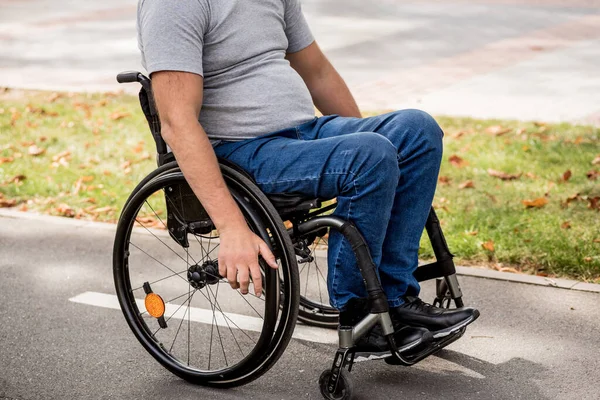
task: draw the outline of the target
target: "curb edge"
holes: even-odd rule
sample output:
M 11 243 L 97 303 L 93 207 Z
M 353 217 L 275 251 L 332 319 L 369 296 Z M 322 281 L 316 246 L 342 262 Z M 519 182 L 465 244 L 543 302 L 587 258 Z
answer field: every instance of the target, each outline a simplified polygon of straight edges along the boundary
M 479 267 L 456 266 L 458 275 L 498 280 L 512 282 L 530 284 L 572 290 L 600 293 L 600 284 L 590 283 L 559 278 L 552 278 L 498 271 Z M 9 208 L 0 209 L 0 218 L 8 218 L 34 220 L 50 223 L 73 226 L 82 228 L 87 227 L 106 230 L 116 230 L 115 224 L 93 221 L 81 220 L 63 217 L 46 215 L 33 212 L 24 212 Z

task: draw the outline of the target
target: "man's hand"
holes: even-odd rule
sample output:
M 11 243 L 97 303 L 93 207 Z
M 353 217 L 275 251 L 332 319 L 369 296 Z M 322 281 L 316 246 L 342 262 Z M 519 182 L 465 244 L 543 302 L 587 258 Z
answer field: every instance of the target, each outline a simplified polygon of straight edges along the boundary
M 262 277 L 258 259 L 260 254 L 270 267 L 276 269 L 278 266 L 274 256 L 265 242 L 255 234 L 245 225 L 235 228 L 231 230 L 219 231 L 220 241 L 220 245 L 218 258 L 219 272 L 221 276 L 226 277 L 229 283 L 233 289 L 240 289 L 242 294 L 247 294 L 249 286 L 249 279 L 251 275 L 254 288 L 255 295 L 260 297 L 262 292 Z
M 211 218 L 220 234 L 219 269 L 221 276 L 226 277 L 233 288 L 240 287 L 243 294 L 248 294 L 249 276 L 253 279 L 256 295 L 260 296 L 262 289 L 262 279 L 257 257 L 261 255 L 271 267 L 277 268 L 275 258 L 266 244 L 248 228 L 242 213 L 228 190 L 220 170 L 215 153 L 206 134 L 198 120 L 203 98 L 203 78 L 197 74 L 172 71 L 163 71 L 152 74 L 152 84 L 161 122 L 161 132 L 164 139 L 171 148 L 188 183 Z

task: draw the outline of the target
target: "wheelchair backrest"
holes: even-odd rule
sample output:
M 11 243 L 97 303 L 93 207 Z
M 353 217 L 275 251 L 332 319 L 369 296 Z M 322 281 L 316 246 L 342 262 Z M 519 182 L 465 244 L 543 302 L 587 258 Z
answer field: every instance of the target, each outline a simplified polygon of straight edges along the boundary
M 141 107 L 147 121 L 157 149 L 157 164 L 160 166 L 175 159 L 169 151 L 166 143 L 162 137 L 161 132 L 161 126 L 157 108 L 154 101 L 151 79 L 139 72 L 135 71 L 123 72 L 117 75 L 117 81 L 120 83 L 139 82 L 142 86 L 139 93 L 139 99 Z

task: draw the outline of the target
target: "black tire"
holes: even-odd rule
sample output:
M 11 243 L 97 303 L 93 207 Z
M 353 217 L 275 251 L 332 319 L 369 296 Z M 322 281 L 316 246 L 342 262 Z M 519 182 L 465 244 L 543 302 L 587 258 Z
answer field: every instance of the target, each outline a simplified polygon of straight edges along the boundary
M 249 180 L 241 174 L 226 166 L 221 166 L 225 181 L 252 230 L 270 245 L 279 262 L 279 270 L 272 270 L 262 262 L 264 289 L 264 301 L 250 299 L 259 305 L 255 306 L 236 290 L 232 289 L 216 276 L 214 282 L 193 290 L 185 272 L 200 265 L 185 248 L 187 261 L 171 247 L 180 246 L 166 234 L 163 241 L 159 232 L 155 233 L 145 226 L 138 214 L 142 208 L 148 206 L 162 224 L 161 218 L 150 203 L 164 196 L 163 189 L 177 185 L 188 185 L 175 163 L 169 163 L 154 171 L 138 185 L 126 203 L 118 223 L 113 252 L 113 269 L 116 291 L 124 316 L 135 336 L 149 353 L 166 368 L 177 376 L 196 384 L 223 387 L 238 386 L 254 380 L 270 369 L 282 354 L 290 340 L 296 323 L 299 302 L 298 271 L 292 244 L 279 216 L 262 192 Z M 154 331 L 159 321 L 140 311 L 135 297 L 140 295 L 141 283 L 155 286 L 179 294 L 185 287 L 177 277 L 185 282 L 188 296 L 171 315 L 165 322 L 170 322 L 171 317 L 180 320 L 170 348 L 160 335 L 173 332 L 178 323 L 171 322 L 172 330 L 160 328 Z M 207 341 L 191 340 L 192 313 L 202 316 L 212 311 L 210 338 L 210 352 L 214 343 L 220 341 L 222 356 L 214 355 L 213 364 L 220 358 L 226 366 L 211 370 L 211 353 L 208 357 L 208 370 L 189 363 L 191 358 L 201 358 L 204 351 L 190 348 L 205 345 Z M 241 314 L 235 314 L 226 308 L 230 305 L 218 302 L 219 286 L 232 295 L 227 302 L 247 303 L 260 318 Z M 237 363 L 230 363 L 234 358 L 228 358 L 219 327 L 227 334 L 226 326 L 237 347 L 241 356 Z M 172 251 L 166 254 L 180 263 L 179 259 L 186 262 L 184 271 L 177 272 L 152 254 L 165 247 Z M 185 353 L 185 345 L 174 346 L 187 315 L 187 363 L 178 353 Z M 191 306 L 194 296 L 199 291 L 210 304 L 211 310 L 199 309 Z M 157 239 L 147 252 L 131 242 L 132 234 L 143 243 Z M 137 269 L 137 260 L 132 263 L 132 256 L 139 251 L 148 257 Z M 202 331 L 208 323 L 202 317 L 194 324 L 195 334 Z M 210 255 L 217 247 L 202 254 L 203 265 L 212 262 Z M 200 245 L 207 240 L 204 236 L 188 234 Z M 240 321 L 252 320 L 246 333 L 243 324 L 236 324 L 236 317 Z M 140 229 L 134 232 L 134 226 L 136 222 L 149 232 L 150 236 Z M 160 272 L 149 282 L 153 265 Z M 218 341 L 213 339 L 215 325 L 219 336 Z M 241 346 L 246 344 L 249 348 L 245 353 Z M 240 307 L 237 303 L 233 309 L 237 313 Z M 167 317 L 171 304 L 167 301 Z M 238 333 L 238 338 L 234 332 L 244 333 L 246 339 Z M 182 316 L 179 310 L 186 306 Z M 172 289 L 178 284 L 178 291 Z M 163 278 L 160 273 L 169 275 Z M 164 272 L 163 267 L 171 272 Z
M 319 385 L 321 393 L 325 399 L 330 400 L 349 400 L 353 397 L 354 391 L 354 383 L 349 372 L 347 370 L 343 369 L 340 370 L 340 376 L 337 387 L 334 393 L 329 393 L 328 387 L 328 383 L 332 373 L 330 369 L 324 371 L 321 375 L 319 379 Z

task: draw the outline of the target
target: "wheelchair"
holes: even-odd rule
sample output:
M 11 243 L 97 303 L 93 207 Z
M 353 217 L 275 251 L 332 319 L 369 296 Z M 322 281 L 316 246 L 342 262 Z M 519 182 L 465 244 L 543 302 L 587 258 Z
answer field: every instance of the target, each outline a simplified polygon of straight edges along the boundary
M 397 347 L 393 337 L 394 330 L 388 311 L 388 305 L 366 242 L 352 222 L 330 215 L 336 204 L 329 199 L 311 198 L 295 194 L 265 194 L 257 187 L 252 178 L 240 167 L 225 159 L 218 159 L 225 182 L 251 229 L 269 245 L 277 260 L 279 269 L 272 269 L 259 257 L 264 287 L 261 296 L 254 296 L 251 282 L 250 293 L 245 296 L 231 287 L 218 271 L 218 233 L 210 218 L 189 186 L 161 135 L 160 122 L 153 98 L 151 80 L 139 72 L 122 72 L 116 77 L 119 83 L 139 82 L 142 87 L 139 93 L 140 103 L 156 145 L 158 166 L 136 186 L 126 202 L 118 222 L 113 250 L 113 269 L 115 288 L 123 314 L 131 330 L 147 352 L 172 373 L 194 384 L 223 388 L 243 385 L 258 378 L 272 367 L 283 353 L 292 337 L 297 321 L 322 328 L 338 327 L 338 312 L 327 303 L 325 258 L 321 253 L 330 229 L 338 230 L 351 245 L 367 289 L 370 313 L 354 327 L 338 328 L 339 345 L 331 365 L 319 378 L 320 391 L 325 399 L 351 399 L 354 390 L 350 374 L 354 361 L 353 343 L 378 323 L 389 343 L 393 355 L 385 360 L 388 364 L 411 366 L 458 339 L 464 334 L 466 327 L 421 348 L 407 352 Z M 436 258 L 436 262 L 418 267 L 414 276 L 420 281 L 436 279 L 436 294 L 434 305 L 441 307 L 463 307 L 463 299 L 451 253 L 448 248 L 433 207 L 427 219 L 426 230 Z

